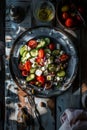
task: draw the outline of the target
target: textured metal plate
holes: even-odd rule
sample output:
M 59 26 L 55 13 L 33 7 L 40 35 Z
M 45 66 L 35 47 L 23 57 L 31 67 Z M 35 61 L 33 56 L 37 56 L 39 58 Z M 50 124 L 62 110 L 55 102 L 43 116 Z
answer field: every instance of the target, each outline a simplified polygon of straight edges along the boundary
M 24 89 L 24 84 L 21 82 L 25 80 L 24 79 L 21 75 L 20 70 L 19 71 L 18 67 L 19 51 L 20 47 L 25 44 L 26 44 L 26 42 L 33 38 L 35 38 L 39 37 L 44 36 L 52 38 L 55 42 L 56 44 L 58 43 L 62 46 L 64 50 L 70 57 L 67 70 L 67 74 L 65 82 L 64 82 L 60 88 L 51 89 L 47 90 L 43 90 L 42 92 L 42 90 L 37 88 L 38 87 L 34 87 L 34 88 L 37 92 L 37 96 L 45 97 L 49 97 L 52 96 L 57 95 L 65 91 L 70 87 L 72 83 L 75 78 L 77 70 L 77 66 L 78 60 L 76 51 L 74 45 L 70 39 L 62 32 L 60 30 L 52 29 L 54 28 L 43 26 L 45 27 L 40 27 L 32 28 L 28 30 L 18 37 L 15 41 L 12 48 L 10 55 L 10 63 L 9 63 L 12 76 L 15 81 L 17 85 L 23 89 Z M 25 92 L 27 88 L 25 86 Z M 29 87 L 30 89 L 30 86 Z M 33 86 L 32 87 L 33 89 Z

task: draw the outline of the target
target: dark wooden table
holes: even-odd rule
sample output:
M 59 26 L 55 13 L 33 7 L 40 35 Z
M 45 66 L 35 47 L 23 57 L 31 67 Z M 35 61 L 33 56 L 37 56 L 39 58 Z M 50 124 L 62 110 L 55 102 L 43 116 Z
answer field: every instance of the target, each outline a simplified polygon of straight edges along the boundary
M 5 97 L 4 95 L 6 95 L 4 93 L 6 92 L 4 91 L 5 89 L 4 90 L 5 83 L 4 85 L 5 77 L 5 70 L 3 62 L 2 64 L 3 58 L 4 53 L 3 56 L 1 52 L 0 53 L 0 129 L 3 130 L 4 130 L 4 126 L 3 128 L 4 124 L 4 110 L 5 106 L 4 108 L 5 101 L 4 103 L 5 99 L 4 101 Z M 0 42 L 1 44 L 0 45 L 1 45 L 4 45 L 2 46 L 4 47 L 5 41 L 5 36 L 4 38 L 5 30 L 4 32 L 5 24 L 5 0 L 1 1 L 0 2 Z M 0 50 L 3 49 L 4 52 L 4 48 L 2 48 L 1 47 L 1 46 L 0 47 Z

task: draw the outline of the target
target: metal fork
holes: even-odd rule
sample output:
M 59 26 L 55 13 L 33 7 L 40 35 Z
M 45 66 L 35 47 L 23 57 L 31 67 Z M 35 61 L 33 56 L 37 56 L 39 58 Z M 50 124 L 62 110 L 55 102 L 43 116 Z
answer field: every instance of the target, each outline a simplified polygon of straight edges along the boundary
M 42 126 L 40 114 L 36 106 L 35 100 L 34 96 L 28 96 L 28 100 L 30 104 L 35 115 L 39 124 L 39 130 L 44 130 L 44 127 Z

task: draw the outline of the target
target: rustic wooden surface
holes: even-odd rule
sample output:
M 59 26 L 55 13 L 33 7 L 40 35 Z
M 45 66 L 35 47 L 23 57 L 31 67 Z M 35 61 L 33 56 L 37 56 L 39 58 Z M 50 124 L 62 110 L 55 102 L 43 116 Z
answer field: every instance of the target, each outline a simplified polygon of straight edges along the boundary
M 26 0 L 26 2 L 22 0 L 20 1 L 14 0 L 16 1 L 10 1 L 8 0 L 6 4 L 7 9 L 6 22 L 6 48 L 5 46 L 6 50 L 5 67 L 6 74 L 5 83 L 5 124 L 4 126 L 5 130 L 18 130 L 23 129 L 27 130 L 29 129 L 33 129 L 33 128 L 27 125 L 27 127 L 24 122 L 20 121 L 19 121 L 21 113 L 21 107 L 26 107 L 28 110 L 29 112 L 32 108 L 27 104 L 29 103 L 25 100 L 28 98 L 24 96 L 26 95 L 20 90 L 20 92 L 18 88 L 12 79 L 11 74 L 10 76 L 9 65 L 9 56 L 10 50 L 15 39 L 18 35 L 14 35 L 16 32 L 13 35 L 13 30 L 11 30 L 11 26 L 12 22 L 11 21 L 8 13 L 8 9 L 11 4 L 16 5 L 20 5 L 24 7 L 28 8 L 26 19 L 19 25 L 15 24 L 15 25 L 20 26 L 21 30 L 21 32 L 20 33 L 24 31 L 24 30 L 29 28 L 30 27 L 31 27 L 32 20 L 32 16 L 31 9 L 32 8 L 31 4 L 32 4 L 30 0 Z M 50 129 L 51 130 L 55 129 L 55 123 L 54 114 L 55 108 L 54 110 L 52 106 L 49 105 L 53 103 L 54 105 L 53 99 L 47 99 L 35 98 L 36 103 L 38 108 L 41 115 L 42 125 L 46 126 L 45 129 L 46 130 Z M 36 119 L 36 117 L 34 121 L 35 123 L 35 127 L 34 129 L 37 130 L 39 129 L 39 125 Z M 46 107 L 42 107 L 40 106 L 40 102 L 44 102 L 46 105 Z M 11 37 L 11 41 L 8 40 L 7 36 L 9 36 Z
M 3 57 L 1 54 L 1 52 L 0 53 L 0 130 L 4 130 L 4 126 L 3 128 L 4 124 L 4 96 L 5 98 L 4 93 L 4 88 L 5 84 L 4 86 L 5 73 L 4 68 L 4 64 L 2 63 Z M 5 1 L 3 0 L 4 1 L 0 1 L 0 43 L 2 41 L 4 45 L 5 43 L 4 40 L 5 42 L 4 37 L 4 32 L 5 20 L 4 22 L 5 14 L 5 7 L 4 9 L 5 5 Z M 1 50 L 1 46 L 0 45 L 0 50 Z
M 56 103 L 55 107 L 56 111 L 56 119 L 55 117 L 56 123 L 56 129 L 58 129 L 61 124 L 60 123 L 60 117 L 64 110 L 69 107 L 76 108 L 81 108 L 80 97 L 80 91 L 74 91 L 76 90 L 80 87 L 82 80 L 87 80 L 87 70 L 86 72 L 87 60 L 86 56 L 87 54 L 87 29 L 85 28 L 84 28 L 79 31 L 76 31 L 75 33 L 72 31 L 65 30 L 65 31 L 70 33 L 76 38 L 79 43 L 75 43 L 79 52 L 79 74 L 77 75 L 77 79 L 69 90 L 61 95 L 57 97 L 56 98 Z M 5 65 L 6 75 L 5 84 L 5 115 L 4 130 L 27 130 L 31 128 L 27 126 L 27 128 L 22 122 L 18 122 L 17 117 L 18 113 L 20 109 L 19 110 L 18 104 L 20 104 L 20 101 L 18 95 L 18 88 L 13 81 L 9 72 L 8 62 L 9 60 L 9 55 L 10 49 L 14 40 L 17 37 L 12 37 L 12 39 L 9 43 L 7 40 L 6 45 L 6 54 Z M 31 9 L 29 8 L 28 14 L 26 20 L 21 24 L 22 28 L 22 31 L 32 26 L 36 26 L 37 25 L 33 25 L 34 19 L 32 21 Z M 27 1 L 23 3 L 22 0 L 19 2 L 16 2 L 19 0 L 6 0 L 10 5 L 14 3 L 14 4 L 16 3 L 20 5 L 20 3 L 21 2 L 22 5 L 26 7 L 26 4 L 23 4 L 26 3 L 27 3 L 27 6 L 31 7 L 30 6 L 31 3 L 30 0 L 25 0 Z M 11 32 L 9 31 L 5 34 L 8 35 L 12 36 Z M 10 22 L 8 17 L 8 22 L 6 28 L 7 31 L 8 29 L 8 23 Z M 2 103 L 2 101 L 0 105 L 1 107 Z M 37 129 L 34 130 L 37 130 L 38 128 L 38 126 L 37 125 Z M 4 129 L 2 128 L 0 129 L 0 130 Z M 6 4 L 8 5 L 7 2 Z M 74 87 L 74 90 L 73 89 Z

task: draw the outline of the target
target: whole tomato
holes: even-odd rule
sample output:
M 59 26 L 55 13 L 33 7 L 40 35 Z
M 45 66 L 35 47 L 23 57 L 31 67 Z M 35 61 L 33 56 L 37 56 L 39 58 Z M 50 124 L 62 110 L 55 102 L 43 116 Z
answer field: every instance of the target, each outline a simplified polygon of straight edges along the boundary
M 74 23 L 72 18 L 68 18 L 65 22 L 65 24 L 67 27 L 71 27 L 75 24 Z

